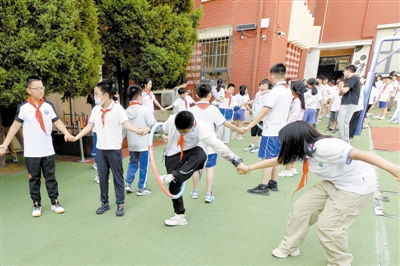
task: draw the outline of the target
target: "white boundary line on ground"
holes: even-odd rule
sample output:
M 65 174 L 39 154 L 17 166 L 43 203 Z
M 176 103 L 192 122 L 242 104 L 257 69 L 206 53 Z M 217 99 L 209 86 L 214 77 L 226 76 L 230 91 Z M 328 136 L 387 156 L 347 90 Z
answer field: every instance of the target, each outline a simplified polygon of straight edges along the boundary
M 377 190 L 375 191 L 373 199 L 375 219 L 375 226 L 376 230 L 375 231 L 377 263 L 378 266 L 383 265 L 389 265 L 390 260 L 387 246 L 388 246 L 386 231 L 385 225 L 383 220 L 384 216 L 384 211 L 383 206 L 381 201 L 382 195 L 380 191 L 379 178 L 378 178 L 377 183 Z M 369 141 L 369 147 L 371 153 L 375 149 L 373 148 L 372 135 L 371 127 L 368 127 Z M 376 167 L 373 167 L 377 177 L 378 177 Z

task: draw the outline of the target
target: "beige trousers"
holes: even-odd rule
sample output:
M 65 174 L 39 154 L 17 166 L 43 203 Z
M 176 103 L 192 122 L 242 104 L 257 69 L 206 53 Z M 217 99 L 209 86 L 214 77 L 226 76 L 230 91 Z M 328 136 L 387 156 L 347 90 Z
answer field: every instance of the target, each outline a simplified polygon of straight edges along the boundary
M 353 257 L 347 250 L 347 230 L 351 225 L 362 209 L 368 202 L 372 198 L 372 194 L 362 195 L 337 189 L 329 181 L 322 181 L 300 197 L 294 204 L 283 239 L 279 245 L 279 248 L 286 252 L 301 245 L 308 231 L 309 227 L 315 223 L 317 224 L 318 237 L 326 252 L 328 265 L 338 265 L 342 266 L 351 265 Z

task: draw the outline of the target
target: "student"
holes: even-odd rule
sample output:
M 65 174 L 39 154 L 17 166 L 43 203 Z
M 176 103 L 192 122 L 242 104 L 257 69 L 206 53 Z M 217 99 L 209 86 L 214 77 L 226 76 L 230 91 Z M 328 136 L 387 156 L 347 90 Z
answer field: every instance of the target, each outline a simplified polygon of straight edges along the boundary
M 219 154 L 225 159 L 231 162 L 234 166 L 238 166 L 243 160 L 235 154 L 215 136 L 214 130 L 210 128 L 200 120 L 195 120 L 194 115 L 188 111 L 182 111 L 174 115 L 170 116 L 163 126 L 163 131 L 168 137 L 168 141 L 165 152 L 165 166 L 167 171 L 166 175 L 161 176 L 161 180 L 166 184 L 169 184 L 169 189 L 170 193 L 175 195 L 179 193 L 181 189 L 182 183 L 191 177 L 193 173 L 203 168 L 207 158 L 206 152 L 206 147 L 211 147 L 215 152 Z M 165 225 L 170 226 L 186 225 L 187 221 L 185 215 L 185 210 L 182 196 L 177 199 L 172 199 L 175 215 L 165 221 Z
M 137 195 L 142 196 L 149 195 L 152 191 L 146 187 L 147 183 L 149 157 L 148 152 L 149 135 L 145 135 L 141 136 L 133 132 L 127 131 L 128 148 L 130 155 L 130 160 L 127 172 L 125 190 L 128 194 L 134 192 L 132 186 L 136 173 L 139 167 L 139 178 Z M 129 105 L 126 111 L 129 122 L 137 127 L 150 128 L 157 123 L 152 113 L 146 108 L 141 105 L 142 96 L 142 91 L 140 87 L 136 85 L 133 85 L 128 88 Z
M 281 128 L 286 125 L 291 102 L 293 97 L 290 89 L 285 81 L 286 69 L 285 64 L 276 64 L 270 68 L 271 82 L 274 86 L 265 101 L 264 106 L 257 117 L 246 127 L 244 129 L 247 131 L 263 119 L 263 130 L 258 157 L 263 160 L 273 158 L 279 155 L 280 147 L 280 142 L 278 137 L 278 133 Z M 261 184 L 251 189 L 247 190 L 250 193 L 262 195 L 269 195 L 269 190 L 276 191 L 278 190 L 277 180 L 275 180 L 278 174 L 278 168 L 276 167 L 263 169 L 262 174 L 262 179 Z
M 316 116 L 316 111 L 319 105 L 318 103 L 318 99 L 317 95 L 318 91 L 315 85 L 317 81 L 313 78 L 311 78 L 307 80 L 307 87 L 308 91 L 304 94 L 305 99 L 306 109 L 304 113 L 303 120 L 304 121 L 314 126 L 315 128 L 316 124 L 316 120 L 317 114 Z
M 93 129 L 92 134 L 92 146 L 91 155 L 94 161 L 93 165 L 92 166 L 93 169 L 96 170 L 96 174 L 94 178 L 94 183 L 95 181 L 98 185 L 99 183 L 99 179 L 97 171 L 97 162 L 96 155 L 97 157 L 96 151 L 97 135 L 95 131 L 95 129 Z M 92 90 L 91 95 L 90 93 L 87 97 L 87 103 L 91 105 L 92 106 L 92 110 L 97 104 L 98 106 L 99 102 L 96 103 L 94 96 L 94 90 Z
M 115 102 L 115 98 L 116 90 L 113 86 L 111 81 L 102 81 L 97 84 L 94 90 L 95 99 L 101 104 L 95 106 L 92 110 L 88 124 L 78 135 L 68 140 L 71 141 L 76 141 L 90 132 L 95 128 L 97 135 L 97 163 L 100 185 L 100 199 L 101 205 L 95 212 L 100 215 L 104 213 L 110 209 L 108 191 L 109 173 L 111 168 L 113 176 L 117 208 L 116 215 L 123 216 L 125 212 L 124 203 L 124 183 L 122 161 L 122 153 L 121 149 L 122 141 L 122 127 L 141 136 L 146 134 L 151 130 L 148 128 L 137 128 L 129 124 L 127 114 L 121 105 Z
M 377 98 L 379 93 L 377 89 L 374 85 L 372 85 L 370 94 L 366 111 L 365 112 L 364 119 L 363 128 L 368 128 L 369 121 L 368 116 L 370 115 L 369 112 L 371 108 L 374 104 Z M 365 95 L 367 89 L 365 86 L 364 89 L 364 93 Z
M 360 81 L 361 86 L 359 99 L 356 110 L 353 115 L 350 121 L 349 126 L 349 137 L 351 141 L 354 137 L 357 126 L 358 121 L 364 108 L 364 90 L 365 78 L 361 76 Z
M 41 180 L 41 173 L 42 171 L 45 179 L 47 192 L 51 202 L 51 210 L 58 214 L 64 213 L 64 209 L 60 204 L 58 200 L 59 194 L 57 181 L 55 175 L 55 154 L 51 135 L 53 124 L 63 133 L 66 140 L 72 137 L 61 120 L 59 118 L 52 103 L 45 100 L 45 88 L 40 78 L 35 76 L 32 76 L 27 79 L 26 86 L 26 90 L 29 95 L 28 99 L 19 106 L 14 120 L 2 145 L 0 145 L 0 155 L 4 155 L 8 146 L 15 135 L 22 125 L 24 142 L 24 152 L 25 162 L 28 173 L 30 195 L 33 202 L 32 216 L 37 217 L 41 216 L 41 196 L 40 192 Z
M 374 192 L 377 186 L 377 178 L 374 170 L 370 164 L 380 167 L 393 175 L 400 181 L 400 167 L 373 153 L 359 150 L 342 140 L 321 135 L 318 131 L 308 124 L 302 121 L 297 121 L 286 126 L 278 133 L 283 147 L 278 157 L 267 160 L 248 166 L 242 164 L 236 168 L 241 175 L 257 169 L 301 161 L 309 167 L 310 171 L 320 176 L 323 180 L 302 195 L 294 204 L 284 236 L 278 247 L 272 251 L 272 255 L 278 258 L 283 258 L 300 255 L 300 247 L 311 225 L 316 224 L 318 237 L 326 252 L 328 265 L 351 265 L 352 256 L 347 249 L 347 230 L 366 204 L 371 201 Z M 305 171 L 296 191 L 302 188 L 308 173 Z
M 217 106 L 218 107 L 223 101 L 225 94 L 225 90 L 223 87 L 223 79 L 219 78 L 218 77 L 216 87 L 212 89 L 212 95 L 214 99 L 213 104 Z
M 200 99 L 195 106 L 192 107 L 188 110 L 193 113 L 196 121 L 200 121 L 209 126 L 209 128 L 214 129 L 214 130 L 220 126 L 225 126 L 233 130 L 240 132 L 240 129 L 230 122 L 226 120 L 217 107 L 210 105 L 211 93 L 211 86 L 206 83 L 200 83 L 196 88 L 196 93 Z M 211 147 L 207 147 L 206 152 L 207 150 L 206 175 L 206 191 L 204 199 L 206 203 L 212 203 L 215 199 L 212 190 L 213 181 L 214 177 L 214 168 L 216 164 L 217 160 L 217 154 Z M 192 179 L 193 181 L 193 189 L 190 196 L 194 199 L 197 199 L 199 195 L 199 189 L 200 177 L 199 172 L 195 172 Z
M 248 94 L 248 90 L 247 86 L 243 85 L 240 85 L 239 89 L 239 93 L 234 96 L 236 105 L 234 108 L 234 116 L 233 114 L 234 125 L 240 128 L 241 127 L 243 126 L 243 123 L 245 119 L 245 114 L 247 109 L 250 113 L 252 111 L 248 105 L 250 101 L 249 95 Z M 233 134 L 233 138 L 235 138 L 238 140 L 243 140 L 243 136 L 240 134 Z
M 341 101 L 341 97 L 343 97 L 339 95 L 339 90 L 343 88 L 345 84 L 344 80 L 339 79 L 338 81 L 337 79 L 337 84 L 336 88 L 332 91 L 332 102 L 330 110 L 330 119 L 329 117 L 330 125 L 328 129 L 330 132 L 335 133 L 338 131 L 337 119 L 340 107 Z
M 291 87 L 293 98 L 290 107 L 287 123 L 291 123 L 293 122 L 302 120 L 304 115 L 305 109 L 305 104 L 304 93 L 308 91 L 307 90 L 306 86 L 304 85 L 302 81 L 295 81 L 291 83 Z M 295 163 L 293 163 L 285 165 L 285 170 L 280 172 L 277 176 L 284 177 L 291 177 L 298 174 L 296 167 L 295 169 L 294 164 Z
M 257 116 L 263 107 L 264 102 L 266 98 L 272 87 L 272 85 L 268 79 L 263 79 L 259 84 L 259 91 L 256 93 L 252 103 L 252 113 L 253 119 Z M 252 128 L 251 129 L 251 143 L 248 147 L 243 150 L 255 153 L 259 151 L 260 140 L 262 135 L 262 129 L 263 125 L 261 120 L 259 123 Z
M 234 113 L 233 109 L 235 105 L 236 107 L 236 101 L 234 96 L 233 98 L 233 94 L 235 87 L 234 83 L 229 83 L 225 91 L 225 94 L 221 101 L 219 108 L 220 111 L 224 116 L 227 121 L 231 122 L 233 118 L 233 113 Z M 218 138 L 222 140 L 225 144 L 229 143 L 231 137 L 231 133 L 230 129 L 225 126 L 219 126 L 217 130 L 217 134 Z
M 156 98 L 154 94 L 151 90 L 152 86 L 152 79 L 150 78 L 146 78 L 143 80 L 142 87 L 143 90 L 142 95 L 142 105 L 147 108 L 154 114 L 154 104 L 156 104 L 162 112 L 164 112 L 164 108 L 161 105 Z
M 164 108 L 164 110 L 167 110 L 173 108 L 175 114 L 176 113 L 177 113 L 184 110 L 189 110 L 189 109 L 195 102 L 192 97 L 188 95 L 188 93 L 185 88 L 180 87 L 178 90 L 179 97 L 175 100 L 173 104 L 169 106 Z
M 390 96 L 392 92 L 393 88 L 393 86 L 391 78 L 387 77 L 385 77 L 384 80 L 384 84 L 381 89 L 379 93 L 378 99 L 379 103 L 378 102 L 378 107 L 380 110 L 380 115 L 373 117 L 376 118 L 377 118 L 381 120 L 384 120 L 387 113 L 388 107 L 388 103 L 390 99 Z

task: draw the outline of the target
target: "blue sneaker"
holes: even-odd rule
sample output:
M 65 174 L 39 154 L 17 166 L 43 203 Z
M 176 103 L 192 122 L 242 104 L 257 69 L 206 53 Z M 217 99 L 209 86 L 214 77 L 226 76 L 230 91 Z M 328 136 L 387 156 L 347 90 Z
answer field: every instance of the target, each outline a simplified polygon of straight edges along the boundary
M 102 205 L 96 210 L 96 214 L 99 214 L 100 215 L 105 213 L 106 211 L 110 210 L 110 207 L 108 203 L 102 203 Z

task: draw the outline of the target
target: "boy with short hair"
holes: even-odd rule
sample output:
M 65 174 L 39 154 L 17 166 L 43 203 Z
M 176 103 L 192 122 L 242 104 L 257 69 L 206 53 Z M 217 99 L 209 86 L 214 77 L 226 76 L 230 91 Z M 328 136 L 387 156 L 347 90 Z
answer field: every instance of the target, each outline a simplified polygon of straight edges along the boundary
M 233 96 L 234 88 L 235 90 L 235 86 L 233 83 L 229 83 L 225 91 L 225 94 L 223 99 L 221 99 L 221 104 L 219 105 L 219 109 L 227 121 L 232 121 L 233 119 L 233 112 L 234 114 L 233 108 L 236 104 L 236 100 Z M 228 144 L 230 140 L 231 134 L 229 133 L 231 133 L 230 129 L 225 126 L 219 126 L 217 132 L 217 134 L 218 138 L 222 140 L 225 144 Z
M 178 90 L 179 97 L 175 100 L 173 104 L 169 106 L 164 108 L 166 110 L 173 108 L 173 113 L 177 113 L 184 110 L 189 110 L 189 109 L 193 103 L 194 104 L 195 102 L 192 97 L 188 95 L 188 93 L 186 89 L 182 87 L 181 86 Z
M 163 128 L 164 134 L 168 135 L 168 142 L 165 151 L 165 166 L 168 173 L 160 177 L 165 184 L 169 184 L 169 189 L 170 193 L 175 195 L 180 192 L 182 184 L 193 175 L 193 173 L 203 168 L 207 159 L 206 148 L 210 147 L 218 153 L 225 159 L 229 161 L 236 167 L 243 161 L 239 156 L 235 154 L 215 136 L 214 130 L 210 128 L 200 120 L 195 118 L 192 112 L 186 111 L 181 111 L 175 115 L 171 115 L 168 120 L 164 123 Z M 176 199 L 172 199 L 175 215 L 164 222 L 167 226 L 187 225 L 187 221 L 185 215 L 185 210 L 182 196 Z
M 130 161 L 127 169 L 125 192 L 130 193 L 134 192 L 132 186 L 136 173 L 139 167 L 139 178 L 137 196 L 143 196 L 151 194 L 151 190 L 146 187 L 148 172 L 148 164 L 149 160 L 148 151 L 149 135 L 139 135 L 133 132 L 128 131 L 127 134 L 128 144 L 128 148 L 130 155 Z M 130 102 L 126 112 L 130 123 L 138 127 L 150 128 L 157 123 L 153 115 L 149 109 L 141 105 L 142 96 L 142 89 L 136 85 L 128 87 L 128 95 Z
M 286 125 L 291 103 L 293 98 L 291 90 L 285 82 L 286 68 L 284 64 L 276 64 L 270 68 L 271 82 L 274 86 L 265 101 L 264 106 L 258 115 L 248 126 L 244 128 L 247 132 L 250 129 L 263 119 L 263 130 L 258 157 L 263 160 L 273 158 L 278 156 L 280 151 L 280 143 L 278 135 L 280 129 Z M 260 184 L 253 188 L 248 190 L 249 193 L 264 195 L 269 195 L 269 190 L 277 191 L 278 189 L 276 178 L 278 174 L 278 167 L 264 168 L 262 174 L 262 180 Z
M 60 206 L 58 199 L 59 194 L 58 189 L 58 184 L 55 175 L 55 154 L 51 136 L 53 124 L 65 135 L 66 140 L 72 137 L 63 123 L 59 118 L 53 105 L 44 99 L 45 92 L 45 88 L 40 78 L 32 76 L 27 79 L 26 86 L 26 90 L 29 95 L 28 99 L 18 107 L 17 113 L 14 121 L 2 145 L 0 145 L 0 155 L 4 154 L 7 147 L 12 139 L 19 129 L 23 126 L 24 148 L 24 152 L 25 162 L 28 172 L 30 194 L 33 204 L 32 216 L 37 217 L 41 216 L 41 197 L 40 193 L 41 177 L 42 171 L 45 178 L 46 187 L 51 203 L 51 210 L 58 214 L 64 213 L 64 208 Z
M 210 85 L 206 83 L 200 83 L 196 88 L 196 92 L 200 100 L 197 104 L 189 109 L 194 115 L 195 119 L 203 122 L 208 125 L 212 130 L 220 126 L 225 126 L 238 132 L 241 132 L 240 129 L 230 122 L 226 120 L 217 107 L 210 104 L 210 100 L 212 95 L 212 89 Z M 212 192 L 212 188 L 214 173 L 214 168 L 216 164 L 217 160 L 217 154 L 211 147 L 207 147 L 207 162 L 205 167 L 206 169 L 206 184 L 205 203 L 212 203 L 215 199 Z M 194 199 L 197 199 L 199 195 L 199 184 L 200 180 L 199 174 L 197 171 L 193 176 L 193 189 L 190 196 Z

